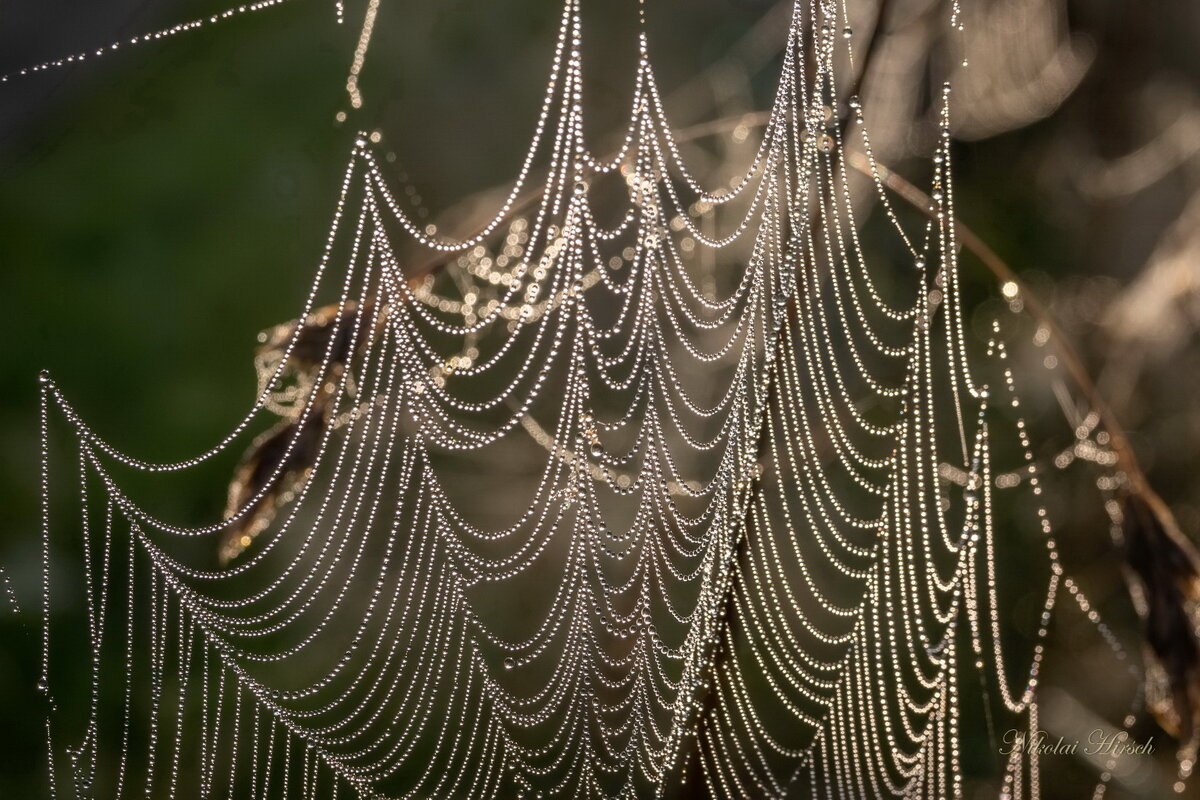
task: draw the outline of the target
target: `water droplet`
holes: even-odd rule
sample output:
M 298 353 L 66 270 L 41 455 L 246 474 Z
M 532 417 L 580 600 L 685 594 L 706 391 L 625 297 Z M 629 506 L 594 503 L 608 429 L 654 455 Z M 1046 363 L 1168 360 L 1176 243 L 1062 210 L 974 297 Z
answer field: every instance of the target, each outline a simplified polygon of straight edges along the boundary
M 515 660 L 511 657 L 506 657 L 503 661 L 503 666 L 505 670 L 509 670 L 513 669 L 516 665 Z
M 835 144 L 834 139 L 826 133 L 820 137 L 818 144 L 819 149 L 824 153 L 829 153 L 833 151 Z
M 842 35 L 844 39 L 848 39 L 852 38 L 853 32 L 851 26 L 847 26 L 843 28 Z
M 38 381 L 44 384 L 49 383 L 51 379 L 50 372 L 44 369 L 38 373 Z

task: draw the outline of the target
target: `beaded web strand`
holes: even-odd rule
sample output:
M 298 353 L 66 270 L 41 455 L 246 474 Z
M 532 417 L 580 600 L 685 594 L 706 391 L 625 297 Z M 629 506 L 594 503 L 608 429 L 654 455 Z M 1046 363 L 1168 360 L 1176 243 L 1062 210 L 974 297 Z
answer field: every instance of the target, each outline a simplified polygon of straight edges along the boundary
M 773 98 L 751 163 L 733 184 L 708 189 L 690 170 L 664 109 L 643 17 L 629 123 L 615 155 L 596 155 L 585 145 L 581 0 L 565 0 L 541 113 L 511 192 L 474 236 L 453 241 L 414 216 L 365 133 L 352 148 L 323 255 L 298 321 L 264 333 L 257 361 L 261 390 L 244 419 L 210 451 L 176 463 L 143 462 L 97 437 L 48 375 L 41 376 L 46 609 L 50 608 L 50 536 L 68 535 L 79 551 L 88 612 L 85 632 L 45 627 L 42 684 L 53 708 L 46 727 L 57 796 L 250 798 L 719 797 L 963 797 L 964 706 L 1006 716 L 992 725 L 1038 731 L 1038 676 L 1052 619 L 1065 590 L 1123 658 L 1120 646 L 1062 568 L 1001 331 L 975 356 L 965 335 L 950 169 L 950 85 L 941 96 L 929 220 L 916 233 L 892 211 L 853 81 L 858 41 L 839 2 L 796 0 Z M 1007 653 L 997 583 L 996 487 L 1029 517 L 1043 543 L 1026 561 L 1045 591 L 1032 654 Z M 260 456 L 242 462 L 224 518 L 193 528 L 158 518 L 127 485 L 169 480 L 252 440 Z M 78 453 L 78 522 L 61 531 L 69 505 L 50 494 L 50 423 L 67 427 Z M 1002 797 L 1038 797 L 1041 777 L 1037 752 L 998 756 Z M 79 668 L 90 671 L 91 702 L 80 710 L 53 706 L 55 682 Z M 862 239 L 862 190 L 877 203 L 893 257 Z M 347 86 L 352 105 L 379 2 L 370 0 Z M 475 479 L 503 484 L 514 511 L 478 506 Z M 86 637 L 87 663 L 68 663 L 57 640 Z M 594 198 L 619 190 L 623 210 L 605 223 Z M 1001 439 L 1024 461 L 1005 474 L 992 453 Z M 843 156 L 850 138 L 868 159 L 864 181 Z M 218 569 L 195 557 L 197 540 L 222 549 Z M 973 360 L 1004 377 L 987 387 L 972 377 Z

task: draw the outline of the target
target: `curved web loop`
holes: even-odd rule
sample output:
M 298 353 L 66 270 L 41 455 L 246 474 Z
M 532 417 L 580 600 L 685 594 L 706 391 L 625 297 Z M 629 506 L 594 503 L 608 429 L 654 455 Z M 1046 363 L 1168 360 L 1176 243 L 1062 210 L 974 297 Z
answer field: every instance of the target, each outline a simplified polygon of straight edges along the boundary
M 727 188 L 707 189 L 689 172 L 664 111 L 644 32 L 628 127 L 618 156 L 600 159 L 584 144 L 580 2 L 567 0 L 537 129 L 511 194 L 474 238 L 448 241 L 407 214 L 365 137 L 354 147 L 322 261 L 299 321 L 266 333 L 258 362 L 262 390 L 245 419 L 212 450 L 180 463 L 153 464 L 125 454 L 93 434 L 48 377 L 43 386 L 43 441 L 51 414 L 67 419 L 78 450 L 83 578 L 87 593 L 91 704 L 52 712 L 49 731 L 58 794 L 88 797 L 636 797 L 700 791 L 716 796 L 960 796 L 960 683 L 977 670 L 1011 716 L 1036 731 L 1039 648 L 1021 672 L 1006 672 L 995 582 L 992 479 L 993 402 L 1016 404 L 1009 386 L 976 387 L 969 376 L 955 256 L 945 95 L 932 189 L 943 212 L 916 237 L 887 215 L 905 263 L 867 259 L 852 197 L 852 181 L 842 157 L 845 135 L 867 138 L 861 106 L 836 79 L 853 41 L 838 5 L 796 0 L 771 111 L 751 166 Z M 123 487 L 129 473 L 185 473 L 260 432 L 238 472 L 224 519 L 197 528 L 170 524 Z M 1043 511 L 1045 551 L 1045 635 L 1064 577 Z M 1018 753 L 1007 764 L 1006 792 L 1037 796 L 1038 759 Z M 79 668 L 59 654 L 59 631 L 47 626 L 44 690 Z M 604 225 L 593 213 L 601 186 L 623 190 L 623 212 Z M 445 271 L 413 278 L 406 254 L 417 248 L 449 260 Z M 199 556 L 195 542 L 219 543 L 225 564 Z M 518 201 L 537 182 L 533 207 Z M 116 725 L 100 708 L 123 708 Z

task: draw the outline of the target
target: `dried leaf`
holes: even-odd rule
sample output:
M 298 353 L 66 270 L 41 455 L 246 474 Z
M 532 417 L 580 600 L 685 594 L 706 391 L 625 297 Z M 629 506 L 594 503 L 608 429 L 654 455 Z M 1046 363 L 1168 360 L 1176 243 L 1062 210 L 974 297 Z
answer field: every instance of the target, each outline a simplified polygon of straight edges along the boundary
M 1146 691 L 1148 707 L 1165 730 L 1183 743 L 1184 750 L 1193 754 L 1200 739 L 1200 573 L 1200 560 L 1193 545 L 1179 530 L 1172 516 L 1160 499 L 1147 491 L 1128 491 L 1122 498 L 1122 523 L 1126 561 L 1132 572 L 1142 601 L 1139 605 L 1145 628 Z
M 322 437 L 333 415 L 337 386 L 350 361 L 357 326 L 359 348 L 375 331 L 364 332 L 364 324 L 376 324 L 374 303 L 348 302 L 344 305 L 332 304 L 315 310 L 302 319 L 276 325 L 261 334 L 256 360 L 261 392 L 266 389 L 286 353 L 287 363 L 266 405 L 284 420 L 254 440 L 236 470 L 229 488 L 226 517 L 231 517 L 262 492 L 262 496 L 222 534 L 218 553 L 223 564 L 239 556 L 271 523 L 280 507 L 300 488 L 310 472 Z M 312 395 L 312 407 L 306 416 L 303 411 Z M 290 352 L 286 348 L 296 338 Z M 296 325 L 302 326 L 297 336 Z

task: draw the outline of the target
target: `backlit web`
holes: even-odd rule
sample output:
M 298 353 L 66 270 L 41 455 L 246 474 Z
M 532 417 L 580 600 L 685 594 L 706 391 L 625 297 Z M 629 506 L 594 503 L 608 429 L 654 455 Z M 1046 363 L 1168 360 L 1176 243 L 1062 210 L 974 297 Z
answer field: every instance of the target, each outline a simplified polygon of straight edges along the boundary
M 627 129 L 616 153 L 595 154 L 585 145 L 581 0 L 566 0 L 536 128 L 511 192 L 473 237 L 452 241 L 410 211 L 401 186 L 366 134 L 355 142 L 309 298 L 295 321 L 264 333 L 257 361 L 261 391 L 245 418 L 210 451 L 177 463 L 145 463 L 95 436 L 48 375 L 43 378 L 43 444 L 61 419 L 78 451 L 78 506 L 46 490 L 46 533 L 78 542 L 89 608 L 86 631 L 47 629 L 43 688 L 52 698 L 59 673 L 90 672 L 91 704 L 52 712 L 47 729 L 59 797 L 325 797 L 962 796 L 964 726 L 1037 730 L 1041 643 L 1032 652 L 1005 652 L 1005 609 L 996 588 L 996 486 L 1040 537 L 1025 558 L 1042 606 L 1035 639 L 1046 639 L 1059 598 L 1090 609 L 1061 564 L 1002 337 L 976 348 L 965 339 L 948 146 L 951 87 L 933 99 L 940 125 L 930 176 L 931 213 L 901 224 L 874 158 L 855 80 L 871 33 L 852 30 L 840 3 L 796 0 L 774 94 L 761 124 L 739 134 L 759 143 L 743 176 L 714 188 L 692 173 L 663 104 L 643 20 Z M 196 528 L 157 518 L 124 476 L 162 492 L 203 463 L 250 445 L 221 518 Z M 1038 796 L 1038 756 L 1016 751 L 994 765 L 1003 796 Z M 353 106 L 379 2 L 370 2 L 347 84 Z M 87 639 L 84 660 L 62 657 L 59 637 Z M 197 541 L 223 553 L 220 568 L 197 567 Z M 1008 451 L 1002 471 L 992 458 L 998 440 Z M 483 504 L 500 486 L 510 502 Z M 843 157 L 852 141 L 863 170 Z M 872 205 L 873 245 L 862 235 Z M 940 24 L 958 29 L 956 8 Z

